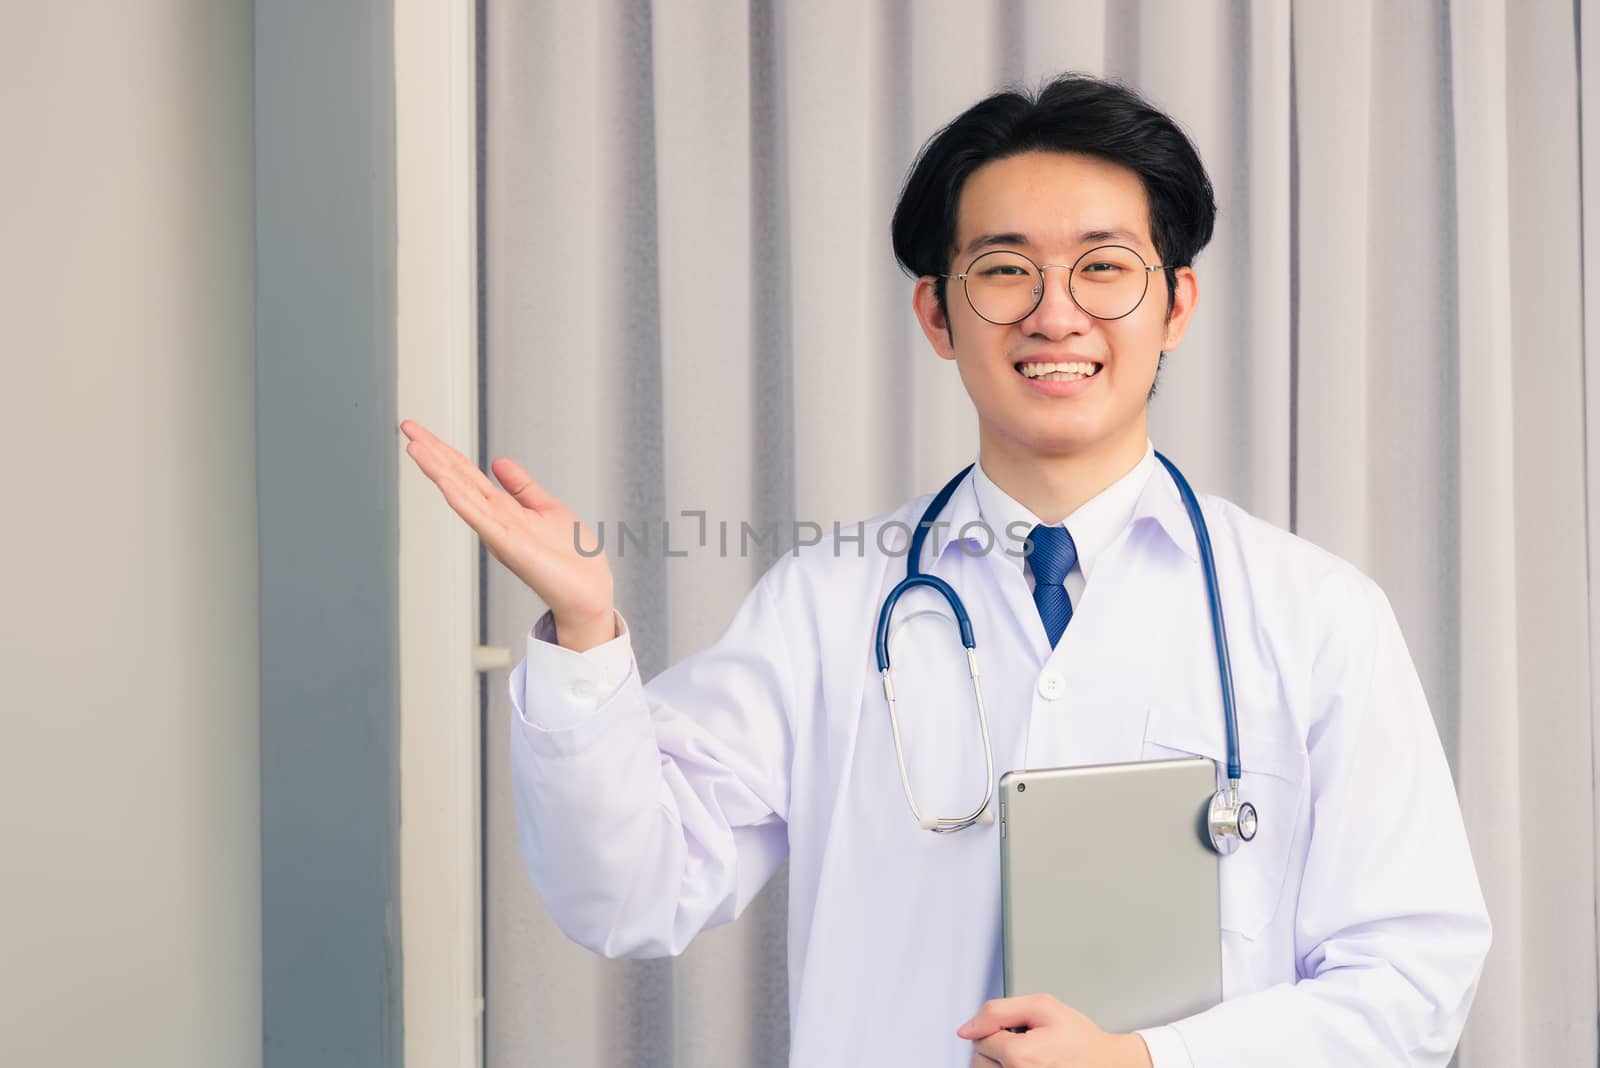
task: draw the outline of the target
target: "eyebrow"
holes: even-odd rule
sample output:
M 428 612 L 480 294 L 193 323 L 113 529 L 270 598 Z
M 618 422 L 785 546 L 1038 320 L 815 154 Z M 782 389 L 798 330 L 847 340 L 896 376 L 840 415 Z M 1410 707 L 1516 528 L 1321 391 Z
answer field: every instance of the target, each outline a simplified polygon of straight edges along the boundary
M 970 242 L 965 251 L 970 254 L 980 249 L 998 246 L 1013 245 L 1027 247 L 1030 243 L 1026 235 L 1016 232 L 1001 232 L 981 235 Z M 1076 244 L 1099 241 L 1124 241 L 1132 243 L 1140 240 L 1137 236 L 1126 231 L 1113 229 L 1095 229 L 1082 232 L 1078 235 Z

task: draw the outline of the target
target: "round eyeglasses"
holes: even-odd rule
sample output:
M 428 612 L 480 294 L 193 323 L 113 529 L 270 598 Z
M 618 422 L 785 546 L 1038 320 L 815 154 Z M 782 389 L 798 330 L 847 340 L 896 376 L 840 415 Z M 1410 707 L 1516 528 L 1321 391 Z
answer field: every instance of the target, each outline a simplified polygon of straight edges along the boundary
M 996 325 L 1011 325 L 1028 317 L 1041 303 L 1044 291 L 1044 271 L 1054 266 L 1068 269 L 1068 290 L 1075 303 L 1089 316 L 1103 320 L 1118 320 L 1137 310 L 1147 291 L 1150 273 L 1166 269 L 1166 265 L 1147 265 L 1137 251 L 1121 245 L 1102 245 L 1084 252 L 1073 264 L 1036 264 L 1024 254 L 1009 250 L 993 250 L 975 258 L 964 273 L 941 276 L 962 281 L 970 305 L 981 318 Z

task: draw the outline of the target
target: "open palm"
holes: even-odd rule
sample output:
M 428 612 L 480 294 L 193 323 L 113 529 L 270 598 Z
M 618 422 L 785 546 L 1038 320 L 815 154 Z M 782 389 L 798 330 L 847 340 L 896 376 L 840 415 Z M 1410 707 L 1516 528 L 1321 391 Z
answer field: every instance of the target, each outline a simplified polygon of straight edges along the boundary
M 567 506 L 541 488 L 521 466 L 506 457 L 497 458 L 489 466 L 503 487 L 496 485 L 466 457 L 417 422 L 404 419 L 399 427 L 409 440 L 406 452 L 438 487 L 451 508 L 475 530 L 493 556 L 515 574 L 549 606 L 560 630 L 587 628 L 599 621 L 609 628 L 613 603 L 613 577 L 604 553 L 585 554 L 578 552 L 578 543 L 588 548 L 598 544 L 593 533 Z

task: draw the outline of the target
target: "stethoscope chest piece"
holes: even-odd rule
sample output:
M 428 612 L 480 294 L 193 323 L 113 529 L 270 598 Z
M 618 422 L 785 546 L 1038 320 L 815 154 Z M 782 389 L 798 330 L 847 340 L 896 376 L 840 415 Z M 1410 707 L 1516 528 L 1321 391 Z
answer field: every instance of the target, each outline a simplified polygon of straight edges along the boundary
M 1258 818 L 1254 806 L 1248 802 L 1238 802 L 1237 793 L 1229 790 L 1219 790 L 1213 796 L 1208 807 L 1207 822 L 1211 844 L 1220 855 L 1228 855 L 1236 851 L 1241 843 L 1253 840 L 1258 828 Z

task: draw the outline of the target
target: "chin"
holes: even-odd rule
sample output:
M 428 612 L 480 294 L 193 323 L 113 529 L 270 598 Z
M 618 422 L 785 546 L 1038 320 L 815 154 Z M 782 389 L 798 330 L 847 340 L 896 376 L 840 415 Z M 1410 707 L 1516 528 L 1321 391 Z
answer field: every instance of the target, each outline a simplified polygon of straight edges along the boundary
M 1032 450 L 1036 456 L 1061 457 L 1076 455 L 1091 451 L 1100 443 L 1096 441 L 1087 441 L 1075 438 L 1057 438 L 1038 442 Z
M 1068 410 L 1066 404 L 1044 412 L 1030 405 L 1021 408 L 1000 404 L 985 407 L 1002 418 L 982 419 L 980 408 L 980 423 L 988 425 L 985 434 L 1010 442 L 1012 448 L 1043 457 L 1059 457 L 1107 448 L 1116 448 L 1119 442 L 1126 442 L 1130 435 L 1137 435 L 1139 448 L 1143 448 L 1145 435 L 1137 432 L 1139 411 L 1124 413 L 1109 405 L 1082 406 L 1076 411 Z
M 1085 426 L 1081 425 L 1063 426 L 1058 422 L 1054 425 L 1015 427 L 1006 436 L 1028 452 L 1041 457 L 1060 457 L 1116 447 L 1117 443 L 1126 439 L 1125 429 L 1098 425 Z M 1143 442 L 1142 435 L 1139 442 L 1142 448 Z
M 1041 457 L 1058 457 L 1076 454 L 1092 449 L 1103 441 L 1101 437 L 1093 434 L 1065 433 L 1055 431 L 1016 435 L 1012 438 L 1028 452 Z

